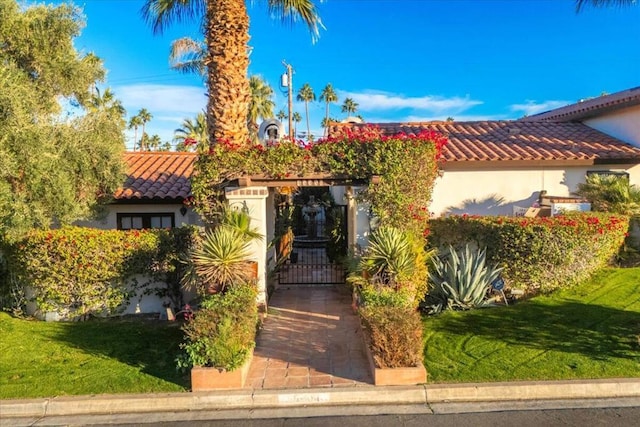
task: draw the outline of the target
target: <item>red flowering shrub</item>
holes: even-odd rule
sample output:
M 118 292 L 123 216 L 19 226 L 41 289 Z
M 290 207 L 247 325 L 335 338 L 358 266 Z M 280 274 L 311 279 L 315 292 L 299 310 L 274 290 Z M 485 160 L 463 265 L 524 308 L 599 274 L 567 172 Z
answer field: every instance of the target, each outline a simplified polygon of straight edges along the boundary
M 468 242 L 487 248 L 487 259 L 488 263 L 504 267 L 503 276 L 508 286 L 531 293 L 545 292 L 575 284 L 587 278 L 598 269 L 604 266 L 617 254 L 623 243 L 629 226 L 628 217 L 603 213 L 591 212 L 548 218 L 453 216 L 431 220 L 428 242 L 432 247 L 443 248 L 450 244 L 459 248 Z
M 110 314 L 124 308 L 132 296 L 139 292 L 152 293 L 161 293 L 168 297 L 176 296 L 167 294 L 177 289 L 149 289 L 150 283 L 140 283 L 130 279 L 138 273 L 179 286 L 179 278 L 175 277 L 180 246 L 190 244 L 191 229 L 123 231 L 72 227 L 66 227 L 61 229 L 32 231 L 23 239 L 5 248 L 9 271 L 21 287 L 31 287 L 34 293 L 33 298 L 40 311 L 55 311 L 68 318 L 85 317 L 88 313 Z M 3 287 L 9 286 L 4 282 Z

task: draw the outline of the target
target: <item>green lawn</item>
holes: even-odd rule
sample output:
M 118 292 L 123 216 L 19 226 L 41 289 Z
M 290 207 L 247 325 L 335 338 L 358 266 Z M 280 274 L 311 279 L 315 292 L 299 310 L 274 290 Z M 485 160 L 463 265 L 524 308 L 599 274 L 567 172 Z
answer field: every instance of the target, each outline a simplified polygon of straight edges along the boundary
M 51 323 L 12 318 L 7 313 L 0 313 L 0 398 L 53 397 L 51 396 L 112 393 L 171 392 L 188 390 L 190 380 L 176 371 L 175 358 L 182 335 L 178 324 L 156 321 L 101 320 L 73 323 Z
M 448 312 L 424 319 L 425 345 L 424 356 L 430 382 L 461 382 L 576 379 L 620 377 L 640 377 L 640 268 L 606 269 L 585 284 L 547 296 L 542 296 L 510 306 L 461 312 Z

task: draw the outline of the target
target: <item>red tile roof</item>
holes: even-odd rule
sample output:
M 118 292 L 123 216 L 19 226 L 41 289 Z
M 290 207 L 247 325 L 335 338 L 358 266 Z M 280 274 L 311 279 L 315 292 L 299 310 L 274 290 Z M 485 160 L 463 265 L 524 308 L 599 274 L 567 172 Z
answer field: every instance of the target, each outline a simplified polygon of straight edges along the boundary
M 555 121 L 559 122 L 574 121 L 581 121 L 593 117 L 600 116 L 613 111 L 638 105 L 640 105 L 640 86 L 611 94 L 589 99 L 545 112 L 537 114 L 520 119 L 522 121 Z
M 444 150 L 444 159 L 448 162 L 554 161 L 576 161 L 606 163 L 627 161 L 631 163 L 640 163 L 640 149 L 623 142 L 580 123 L 569 123 L 502 121 L 454 122 L 389 123 L 369 124 L 380 128 L 386 135 L 400 132 L 415 133 L 425 129 L 434 129 L 447 136 L 449 141 Z M 337 124 L 330 128 L 330 133 L 334 134 L 341 127 L 359 128 L 368 124 Z
M 118 189 L 115 194 L 115 199 L 120 201 L 127 200 L 181 201 L 190 195 L 191 191 L 190 179 L 192 175 L 194 162 L 198 156 L 194 153 L 170 152 L 127 152 L 124 157 L 127 164 L 128 176 L 122 188 Z

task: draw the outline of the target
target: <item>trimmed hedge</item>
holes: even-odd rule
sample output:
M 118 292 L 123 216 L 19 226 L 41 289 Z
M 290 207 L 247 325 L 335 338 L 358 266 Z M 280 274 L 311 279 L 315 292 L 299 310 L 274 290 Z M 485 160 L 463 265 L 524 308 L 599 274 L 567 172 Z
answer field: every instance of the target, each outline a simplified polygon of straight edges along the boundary
M 470 242 L 480 248 L 487 247 L 487 262 L 504 268 L 503 277 L 509 287 L 524 290 L 528 293 L 548 292 L 555 289 L 573 285 L 591 276 L 595 271 L 604 266 L 614 258 L 623 244 L 629 227 L 629 217 L 604 213 L 589 212 L 580 214 L 569 214 L 564 216 L 535 218 L 507 217 L 452 216 L 430 220 L 429 246 L 442 249 L 450 245 L 459 248 Z
M 420 315 L 415 309 L 395 306 L 363 306 L 358 310 L 368 339 L 368 344 L 377 367 L 382 368 L 413 367 L 421 365 L 423 348 L 422 337 L 422 327 Z
M 21 240 L 4 248 L 10 280 L 3 281 L 2 286 L 5 296 L 13 288 L 31 288 L 34 293 L 33 297 L 40 311 L 54 311 L 69 319 L 83 318 L 92 313 L 104 315 L 116 313 L 126 308 L 130 298 L 138 294 L 156 294 L 169 298 L 179 308 L 182 304 L 179 283 L 181 265 L 178 256 L 192 242 L 193 228 L 166 230 L 135 230 L 129 231 L 105 230 L 77 227 L 65 227 L 57 230 L 34 230 Z M 133 277 L 139 274 L 151 279 L 146 283 L 138 283 Z M 166 288 L 150 288 L 151 284 L 157 281 L 168 283 Z

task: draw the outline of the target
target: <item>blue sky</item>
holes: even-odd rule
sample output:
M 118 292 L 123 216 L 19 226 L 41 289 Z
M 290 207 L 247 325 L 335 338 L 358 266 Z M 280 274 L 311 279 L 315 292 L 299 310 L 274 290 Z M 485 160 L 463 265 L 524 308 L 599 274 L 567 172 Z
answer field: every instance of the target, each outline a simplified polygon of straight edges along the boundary
M 329 0 L 317 4 L 325 27 L 315 44 L 303 24 L 292 27 L 268 15 L 264 0 L 247 1 L 250 17 L 251 74 L 261 75 L 275 90 L 276 110 L 286 109 L 286 94 L 279 89 L 279 77 L 284 72 L 283 59 L 294 67 L 294 93 L 305 83 L 309 83 L 318 95 L 327 83 L 332 83 L 340 98 L 339 103 L 331 106 L 331 117 L 344 119 L 339 106 L 347 96 L 359 103 L 359 113 L 369 122 L 442 120 L 451 117 L 459 120 L 514 119 L 578 101 L 584 98 L 640 86 L 640 6 L 628 8 L 588 9 L 576 15 L 573 0 Z M 206 104 L 204 84 L 199 77 L 183 75 L 169 69 L 168 54 L 171 41 L 182 36 L 199 37 L 197 22 L 173 26 L 162 36 L 154 35 L 139 13 L 143 0 L 86 0 L 74 3 L 83 8 L 87 23 L 75 46 L 83 52 L 93 52 L 103 59 L 108 73 L 104 87 L 111 87 L 131 116 L 144 106 L 154 115 L 146 130 L 168 141 L 185 118 L 194 117 Z M 311 129 L 321 135 L 320 122 L 324 116 L 324 105 L 318 101 L 310 105 Z M 293 108 L 304 116 L 304 105 L 296 102 Z M 297 129 L 305 128 L 304 118 Z

